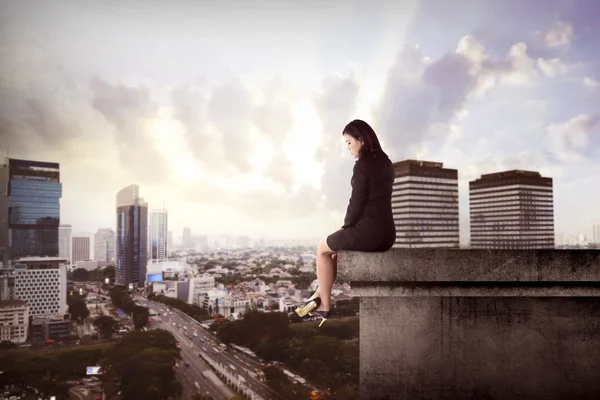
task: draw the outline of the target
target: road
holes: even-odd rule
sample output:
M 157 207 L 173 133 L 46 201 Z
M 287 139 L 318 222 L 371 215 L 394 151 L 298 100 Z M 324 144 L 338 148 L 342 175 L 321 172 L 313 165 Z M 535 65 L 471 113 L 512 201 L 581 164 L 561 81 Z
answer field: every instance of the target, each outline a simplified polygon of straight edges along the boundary
M 183 387 L 182 399 L 189 399 L 197 391 L 196 386 L 197 382 L 200 392 L 211 395 L 215 400 L 228 400 L 236 394 L 223 382 L 222 382 L 204 361 L 198 355 L 199 349 L 176 328 L 167 320 L 163 318 L 157 317 L 152 327 L 159 328 L 171 331 L 180 344 L 182 360 L 178 363 L 177 372 Z
M 194 369 L 194 377 L 201 379 L 202 371 L 211 369 L 199 356 L 199 352 L 202 351 L 220 363 L 227 366 L 230 372 L 234 372 L 244 378 L 248 387 L 265 400 L 286 400 L 265 384 L 256 378 L 256 372 L 262 370 L 266 365 L 234 349 L 223 349 L 222 343 L 211 333 L 204 329 L 198 322 L 178 310 L 169 307 L 163 304 L 141 299 L 135 300 L 142 305 L 161 312 L 161 316 L 155 319 L 159 326 L 172 332 L 180 343 L 184 359 L 190 363 L 190 369 Z M 198 382 L 203 392 L 207 386 L 210 393 L 223 393 L 222 389 L 218 392 L 213 380 L 205 378 Z M 186 368 L 184 365 L 179 368 Z

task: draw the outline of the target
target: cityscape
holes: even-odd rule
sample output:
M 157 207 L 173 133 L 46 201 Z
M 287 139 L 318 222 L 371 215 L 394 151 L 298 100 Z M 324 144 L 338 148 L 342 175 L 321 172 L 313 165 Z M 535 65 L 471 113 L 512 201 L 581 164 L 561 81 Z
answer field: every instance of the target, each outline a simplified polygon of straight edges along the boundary
M 496 11 L 507 21 L 517 6 L 484 2 L 465 14 L 432 1 L 379 2 L 367 11 L 329 8 L 267 7 L 251 22 L 246 6 L 213 9 L 180 0 L 178 9 L 150 2 L 147 9 L 122 5 L 10 4 L 0 6 L 6 25 L 1 28 L 0 56 L 7 60 L 0 68 L 0 399 L 45 399 L 112 400 L 158 399 L 234 400 L 358 399 L 360 393 L 361 303 L 351 282 L 338 278 L 332 288 L 333 319 L 321 329 L 314 314 L 300 319 L 294 310 L 318 289 L 316 243 L 341 226 L 351 190 L 352 160 L 342 141 L 342 127 L 356 117 L 371 121 L 395 170 L 391 202 L 397 238 L 392 249 L 507 250 L 600 250 L 600 212 L 596 205 L 600 123 L 600 61 L 586 54 L 597 46 L 597 30 L 573 6 L 532 6 L 515 19 L 515 33 L 492 22 Z M 439 29 L 453 39 L 431 37 L 447 12 L 462 22 Z M 341 16 L 350 18 L 358 29 L 331 28 Z M 289 15 L 294 12 L 315 31 L 310 33 Z M 289 33 L 281 34 L 278 20 L 289 22 Z M 374 25 L 361 17 L 372 12 Z M 213 43 L 207 32 L 219 33 Z

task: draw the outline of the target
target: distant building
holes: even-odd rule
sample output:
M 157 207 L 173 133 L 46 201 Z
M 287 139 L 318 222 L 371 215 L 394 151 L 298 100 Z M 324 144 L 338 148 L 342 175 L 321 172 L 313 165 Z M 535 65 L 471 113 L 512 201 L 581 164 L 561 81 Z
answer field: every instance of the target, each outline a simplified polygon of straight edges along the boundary
M 183 247 L 187 249 L 194 247 L 194 242 L 192 236 L 191 230 L 189 227 L 185 227 L 183 230 L 182 243 Z
M 0 300 L 9 300 L 14 299 L 15 292 L 14 289 L 15 284 L 14 269 L 9 267 L 0 268 Z
M 513 249 L 531 249 L 554 248 L 555 244 L 554 229 L 553 200 L 553 185 L 552 178 L 542 177 L 538 172 L 517 170 L 482 175 L 479 179 L 469 183 L 470 195 L 470 216 L 471 248 Z
M 143 287 L 146 277 L 148 241 L 148 206 L 144 199 L 139 196 L 139 185 L 130 185 L 117 193 L 116 200 L 117 225 L 116 236 L 116 254 L 115 277 L 116 284 L 127 286 L 131 284 L 135 287 Z
M 59 225 L 59 252 L 58 256 L 66 259 L 71 263 L 72 250 L 71 252 L 72 225 Z
M 114 254 L 115 234 L 113 230 L 109 228 L 102 228 L 97 231 L 94 236 L 94 260 L 99 261 L 114 261 Z
M 406 160 L 394 163 L 395 175 L 392 196 L 392 207 L 397 237 L 394 247 L 403 248 L 448 247 L 459 248 L 459 217 L 458 194 L 458 170 L 443 168 L 443 163 L 414 160 Z
M 36 342 L 51 340 L 64 340 L 70 336 L 70 321 L 67 314 L 63 317 L 59 317 L 33 318 L 30 327 L 30 340 Z
M 29 328 L 29 306 L 25 301 L 13 299 L 11 300 L 0 300 L 0 341 L 10 341 L 14 343 L 23 343 L 27 340 Z
M 149 226 L 148 241 L 148 254 L 149 262 L 157 262 L 166 261 L 168 258 L 168 245 L 167 241 L 168 237 L 167 233 L 168 229 L 168 214 L 167 210 L 162 209 L 160 210 L 153 210 L 150 214 L 148 228 Z
M 91 239 L 89 235 L 85 234 L 77 234 L 72 236 L 72 249 L 71 264 L 74 264 L 79 261 L 84 261 L 91 260 Z

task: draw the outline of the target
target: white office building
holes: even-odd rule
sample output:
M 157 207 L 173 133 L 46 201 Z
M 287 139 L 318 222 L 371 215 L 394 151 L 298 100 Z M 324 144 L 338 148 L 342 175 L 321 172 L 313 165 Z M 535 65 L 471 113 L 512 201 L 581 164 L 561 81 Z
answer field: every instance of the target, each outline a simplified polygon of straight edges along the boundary
M 66 259 L 57 257 L 27 257 L 17 260 L 14 267 L 15 285 L 15 297 L 28 303 L 30 315 L 35 317 L 54 316 L 62 316 L 67 313 L 67 283 Z
M 206 293 L 210 291 L 215 288 L 215 278 L 211 276 L 202 276 L 190 278 L 189 293 L 189 297 L 187 301 L 190 304 L 195 304 L 203 307 Z
M 114 254 L 115 234 L 113 230 L 109 228 L 102 228 L 95 233 L 94 238 L 94 260 L 99 261 L 114 261 Z
M 64 258 L 71 261 L 71 247 L 72 225 L 59 225 L 59 257 Z
M 91 238 L 89 234 L 81 233 L 83 234 L 76 234 L 72 236 L 72 255 L 70 260 L 71 264 L 74 264 L 78 261 L 86 261 L 92 259 L 91 250 Z
M 24 343 L 27 339 L 29 323 L 29 306 L 25 301 L 14 299 L 9 300 L 0 300 L 0 341 L 10 341 L 14 343 Z
M 148 259 L 149 263 L 153 263 L 166 261 L 168 256 L 168 215 L 167 210 L 162 209 L 160 210 L 154 210 L 150 212 L 148 227 Z

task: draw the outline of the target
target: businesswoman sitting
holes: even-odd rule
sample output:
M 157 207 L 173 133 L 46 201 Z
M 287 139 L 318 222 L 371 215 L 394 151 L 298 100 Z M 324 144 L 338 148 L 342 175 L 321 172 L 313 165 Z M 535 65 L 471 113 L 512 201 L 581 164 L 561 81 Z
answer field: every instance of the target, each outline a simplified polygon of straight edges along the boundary
M 319 327 L 331 316 L 331 290 L 337 275 L 337 262 L 336 253 L 341 250 L 368 251 L 386 251 L 392 247 L 396 238 L 396 232 L 391 205 L 392 188 L 394 180 L 394 168 L 388 156 L 383 152 L 376 134 L 369 124 L 361 120 L 354 120 L 345 127 L 342 133 L 351 154 L 356 160 L 351 181 L 352 192 L 343 226 L 318 244 L 316 258 L 318 289 L 306 302 L 297 307 L 296 312 L 301 318 L 308 315 L 321 317 Z

